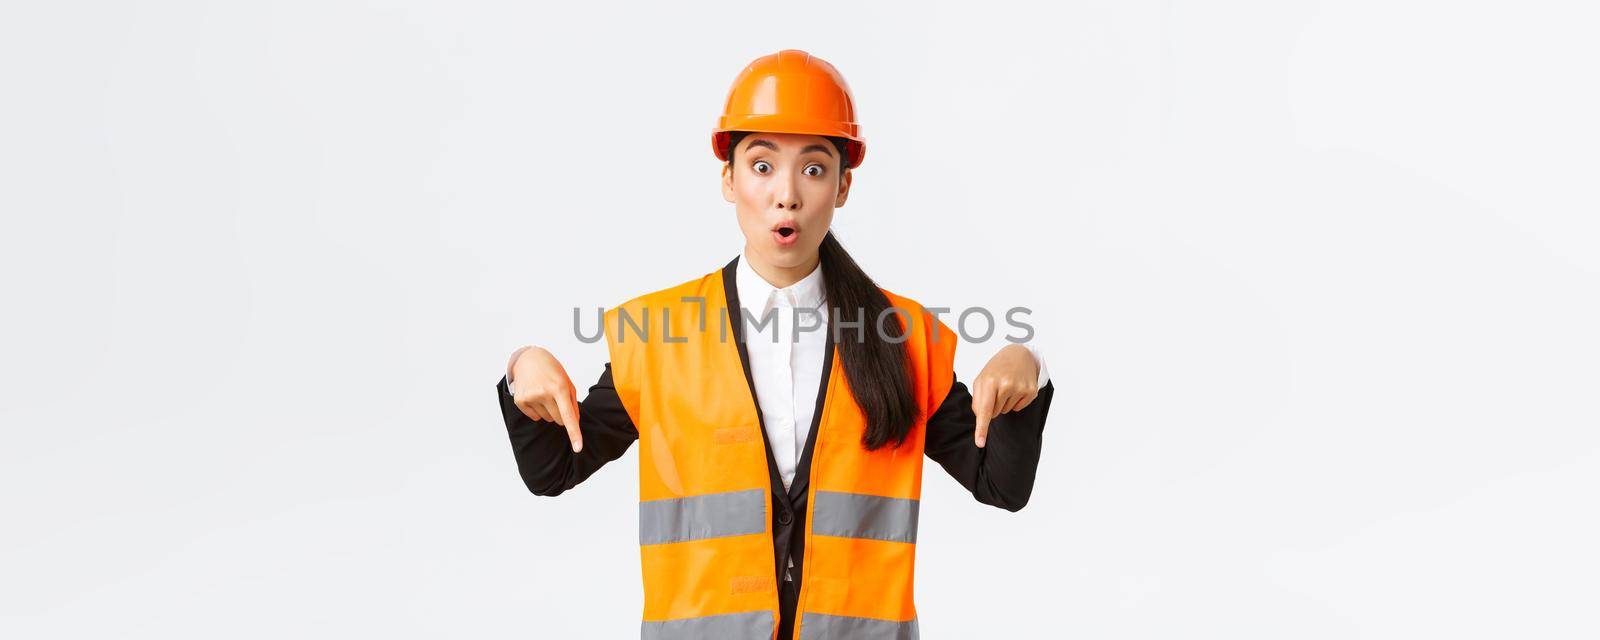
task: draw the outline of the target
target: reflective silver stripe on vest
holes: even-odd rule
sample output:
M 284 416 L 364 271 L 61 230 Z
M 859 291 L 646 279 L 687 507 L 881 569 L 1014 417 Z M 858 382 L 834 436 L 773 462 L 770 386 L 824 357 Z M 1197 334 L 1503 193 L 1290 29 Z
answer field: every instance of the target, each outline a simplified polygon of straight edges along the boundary
M 814 535 L 860 538 L 898 542 L 916 543 L 919 500 L 819 490 L 815 494 L 815 503 L 811 528 Z
M 680 542 L 720 537 L 760 533 L 766 530 L 765 488 L 640 502 L 640 545 L 647 545 Z
M 775 621 L 773 612 L 769 611 L 727 614 L 654 622 L 646 621 L 641 624 L 641 640 L 769 640 L 775 632 Z
M 918 620 L 896 621 L 867 618 L 828 615 L 808 612 L 801 619 L 801 640 L 919 640 Z

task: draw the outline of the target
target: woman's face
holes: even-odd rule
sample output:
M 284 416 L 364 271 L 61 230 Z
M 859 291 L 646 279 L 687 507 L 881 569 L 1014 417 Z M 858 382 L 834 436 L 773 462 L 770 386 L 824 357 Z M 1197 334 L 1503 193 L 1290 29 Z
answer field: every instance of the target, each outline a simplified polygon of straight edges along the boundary
M 830 227 L 835 207 L 844 206 L 852 177 L 847 170 L 841 173 L 842 160 L 833 144 L 822 136 L 772 133 L 752 133 L 743 138 L 731 154 L 733 161 L 723 172 L 722 188 L 725 199 L 735 204 L 740 228 L 746 239 L 746 253 L 779 270 L 803 270 L 802 276 L 816 264 L 819 246 Z

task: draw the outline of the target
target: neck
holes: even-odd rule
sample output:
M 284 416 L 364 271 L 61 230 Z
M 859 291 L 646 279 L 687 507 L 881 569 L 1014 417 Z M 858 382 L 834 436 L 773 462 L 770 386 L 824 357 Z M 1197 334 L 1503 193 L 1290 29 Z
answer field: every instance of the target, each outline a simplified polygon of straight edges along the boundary
M 792 285 L 808 275 L 817 268 L 819 261 L 819 256 L 815 254 L 809 256 L 807 260 L 800 265 L 789 267 L 775 265 L 769 263 L 747 247 L 744 254 L 752 270 L 775 288 L 784 288 Z

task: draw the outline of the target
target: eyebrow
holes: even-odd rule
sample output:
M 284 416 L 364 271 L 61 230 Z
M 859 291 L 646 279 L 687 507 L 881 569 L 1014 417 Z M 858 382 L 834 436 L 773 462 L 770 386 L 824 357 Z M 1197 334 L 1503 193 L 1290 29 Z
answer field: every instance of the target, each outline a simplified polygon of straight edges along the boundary
M 820 151 L 826 153 L 829 157 L 833 157 L 833 152 L 825 146 L 820 144 L 813 144 L 807 146 L 801 150 L 802 154 L 814 151 Z
M 752 140 L 748 143 L 747 149 L 757 147 L 764 147 L 778 152 L 778 147 L 773 143 L 764 139 L 757 138 Z M 820 151 L 833 158 L 833 151 L 825 145 L 819 144 L 812 144 L 803 148 L 800 152 L 802 154 L 814 151 Z

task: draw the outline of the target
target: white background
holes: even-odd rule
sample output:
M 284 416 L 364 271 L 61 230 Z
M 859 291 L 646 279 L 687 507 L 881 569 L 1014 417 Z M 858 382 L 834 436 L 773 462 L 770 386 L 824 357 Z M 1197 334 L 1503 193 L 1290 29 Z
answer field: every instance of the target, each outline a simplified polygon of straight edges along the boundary
M 804 48 L 838 65 L 853 87 L 870 150 L 835 230 L 881 285 L 934 306 L 1029 306 L 1057 386 L 1033 502 L 1018 515 L 977 504 L 935 465 L 926 480 L 916 591 L 925 638 L 1596 638 L 1600 589 L 1600 224 L 1596 13 L 1587 2 L 1107 2 L 973 7 L 867 3 L 583 4 L 323 2 L 14 2 L 0 10 L 0 275 L 4 298 L 0 388 L 0 635 L 10 638 L 636 638 L 640 605 L 634 451 L 559 499 L 532 497 L 519 480 L 492 389 L 514 346 L 547 343 L 585 390 L 600 372 L 606 349 L 572 338 L 570 307 L 608 305 L 718 269 L 742 243 L 707 140 L 729 84 L 746 61 L 782 48 Z M 1001 344 L 963 345 L 958 370 L 968 380 Z

